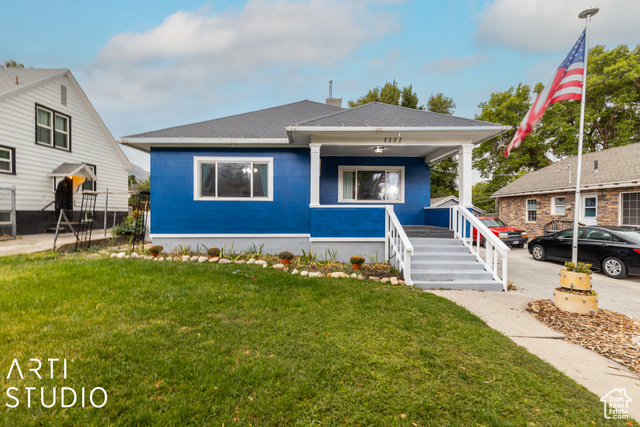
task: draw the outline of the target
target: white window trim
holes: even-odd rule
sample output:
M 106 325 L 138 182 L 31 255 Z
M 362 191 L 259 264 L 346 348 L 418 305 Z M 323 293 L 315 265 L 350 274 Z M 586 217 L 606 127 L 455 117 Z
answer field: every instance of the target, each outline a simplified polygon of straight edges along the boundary
M 526 199 L 525 204 L 525 222 L 530 223 L 537 223 L 538 202 L 536 198 L 529 198 L 531 199 Z M 536 216 L 536 220 L 534 221 L 529 220 L 529 212 L 535 210 L 530 210 L 529 207 L 529 203 L 527 203 L 531 200 L 532 200 L 536 202 L 536 210 L 535 208 Z
M 236 157 L 214 156 L 194 156 L 194 201 L 244 201 L 248 202 L 253 201 L 273 201 L 274 190 L 273 181 L 273 157 Z M 268 197 L 226 197 L 200 196 L 201 176 L 201 163 L 246 163 L 248 162 L 268 163 Z M 219 182 L 216 176 L 216 185 Z M 253 182 L 250 187 L 253 188 Z
M 567 198 L 564 196 L 552 196 L 551 199 L 551 215 L 561 216 L 565 216 L 566 214 Z M 556 210 L 556 199 L 558 198 L 564 198 L 565 200 L 565 204 L 563 205 L 565 209 L 565 213 L 557 213 Z
M 400 204 L 405 203 L 405 166 L 386 166 L 382 165 L 378 166 L 367 166 L 355 165 L 351 166 L 345 165 L 338 166 L 338 203 L 353 203 L 376 204 Z M 400 171 L 399 184 L 399 200 L 367 200 L 345 199 L 343 197 L 343 171 L 378 171 L 393 172 Z
M 6 147 L 0 146 L 0 151 L 5 151 L 9 153 L 9 159 L 0 159 L 0 162 L 6 163 L 7 161 L 9 166 L 9 171 L 1 170 L 0 169 L 0 173 L 7 174 L 14 174 L 13 166 L 14 162 L 14 157 L 13 159 L 14 154 L 14 150 L 15 149 Z
M 584 202 L 586 198 L 595 198 L 595 217 L 593 217 L 597 222 L 598 214 L 598 194 L 596 193 L 587 193 L 585 194 L 581 194 L 581 211 L 579 214 L 580 219 L 583 223 L 586 219 L 586 205 Z
M 623 224 L 623 214 L 624 216 L 623 207 L 623 195 L 626 194 L 636 194 L 636 193 L 640 194 L 640 190 L 636 191 L 632 191 L 620 192 L 619 195 L 619 203 L 618 207 L 619 215 L 618 225 L 640 225 L 640 224 Z

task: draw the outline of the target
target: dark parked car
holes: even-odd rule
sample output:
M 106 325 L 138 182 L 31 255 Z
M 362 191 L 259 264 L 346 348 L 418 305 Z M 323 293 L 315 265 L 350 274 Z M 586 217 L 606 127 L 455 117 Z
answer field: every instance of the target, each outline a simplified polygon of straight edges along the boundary
M 628 274 L 640 275 L 640 231 L 633 227 L 597 227 L 579 227 L 578 244 L 578 261 L 592 264 L 592 268 L 601 270 L 608 276 L 614 278 L 625 278 Z M 547 259 L 561 261 L 570 261 L 572 257 L 573 229 L 567 229 L 548 236 L 542 236 L 532 239 L 528 244 L 529 253 L 537 260 L 542 261 Z

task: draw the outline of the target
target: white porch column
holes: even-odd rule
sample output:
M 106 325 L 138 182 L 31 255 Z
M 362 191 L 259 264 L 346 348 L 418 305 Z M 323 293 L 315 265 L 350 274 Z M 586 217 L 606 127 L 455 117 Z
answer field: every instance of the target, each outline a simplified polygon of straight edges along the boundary
M 321 144 L 313 144 L 313 142 L 310 146 L 311 155 L 310 164 L 310 206 L 319 206 L 320 182 L 320 152 Z
M 472 207 L 472 154 L 473 144 L 463 144 L 458 152 L 459 158 L 459 169 L 458 173 L 459 189 L 459 204 L 462 206 Z

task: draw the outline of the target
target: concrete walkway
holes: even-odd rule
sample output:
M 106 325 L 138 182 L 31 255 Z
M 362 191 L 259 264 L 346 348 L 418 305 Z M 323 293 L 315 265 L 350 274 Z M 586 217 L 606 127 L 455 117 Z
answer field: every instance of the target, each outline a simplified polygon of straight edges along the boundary
M 51 233 L 46 233 L 42 234 L 38 234 L 19 236 L 14 240 L 10 240 L 0 241 L 0 256 L 14 255 L 19 254 L 33 253 L 43 251 L 52 250 L 55 234 Z M 58 236 L 55 247 L 60 248 L 62 245 L 76 242 L 73 233 L 65 233 Z M 94 230 L 92 241 L 98 241 L 104 238 L 104 230 Z M 108 230 L 107 236 L 112 236 Z
M 481 318 L 488 326 L 501 332 L 513 341 L 552 365 L 599 397 L 604 396 L 616 388 L 626 388 L 627 395 L 633 400 L 629 403 L 629 416 L 640 421 L 640 378 L 627 368 L 591 351 L 563 340 L 563 335 L 556 332 L 541 323 L 524 309 L 533 298 L 515 293 L 445 290 L 430 290 L 433 294 L 444 297 L 467 309 Z

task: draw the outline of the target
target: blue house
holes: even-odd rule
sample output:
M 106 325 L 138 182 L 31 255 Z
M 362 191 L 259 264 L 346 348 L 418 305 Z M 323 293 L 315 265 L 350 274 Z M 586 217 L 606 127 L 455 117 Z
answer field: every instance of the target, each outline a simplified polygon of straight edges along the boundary
M 327 249 L 337 252 L 338 259 L 345 260 L 354 255 L 367 255 L 381 260 L 394 258 L 401 269 L 408 270 L 410 266 L 406 227 L 430 225 L 425 220 L 425 207 L 430 207 L 430 163 L 459 154 L 459 197 L 461 206 L 471 206 L 471 153 L 474 146 L 507 130 L 506 126 L 374 102 L 350 109 L 306 100 L 299 102 L 193 124 L 149 132 L 122 138 L 123 143 L 151 152 L 151 236 L 154 244 L 159 244 L 170 250 L 179 245 L 231 247 L 240 250 L 264 244 L 264 251 L 275 252 L 286 250 L 300 254 L 302 250 L 322 254 Z

